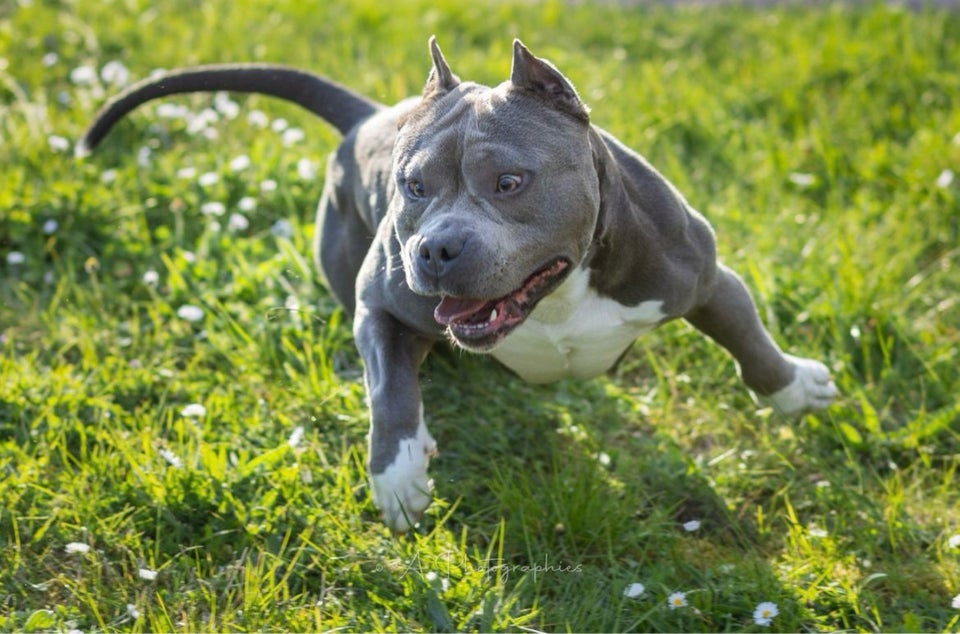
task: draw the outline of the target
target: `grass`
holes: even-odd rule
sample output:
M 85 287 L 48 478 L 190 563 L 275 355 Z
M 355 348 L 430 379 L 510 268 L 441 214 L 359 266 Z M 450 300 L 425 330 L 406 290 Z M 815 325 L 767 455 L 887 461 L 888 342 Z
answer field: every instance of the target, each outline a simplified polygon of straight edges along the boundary
M 213 1 L 18 2 L 0 5 L 0 544 L 0 631 L 219 631 L 408 630 L 762 631 L 752 613 L 763 600 L 778 605 L 770 629 L 785 631 L 955 631 L 960 625 L 960 548 L 949 539 L 960 532 L 960 246 L 960 139 L 960 15 L 943 9 L 824 5 L 758 9 L 419 0 L 404 4 Z M 844 397 L 825 413 L 790 422 L 754 405 L 724 353 L 679 322 L 644 337 L 609 378 L 536 387 L 525 385 L 488 360 L 445 351 L 432 356 L 422 374 L 428 417 L 442 452 L 432 465 L 438 497 L 416 533 L 396 539 L 376 520 L 363 466 L 366 420 L 360 361 L 352 345 L 349 322 L 318 283 L 309 261 L 312 213 L 322 187 L 323 161 L 338 141 L 329 128 L 294 107 L 264 98 L 236 98 L 240 113 L 206 95 L 167 102 L 222 113 L 203 135 L 151 105 L 124 122 L 90 160 L 76 161 L 68 150 L 113 87 L 74 70 L 120 60 L 136 79 L 156 68 L 217 61 L 268 60 L 311 68 L 388 103 L 419 91 L 429 66 L 425 40 L 435 32 L 457 74 L 492 85 L 507 77 L 514 35 L 564 70 L 593 109 L 594 121 L 648 156 L 717 227 L 722 258 L 745 276 L 771 329 L 786 348 L 828 362 Z M 247 121 L 255 109 L 305 132 L 300 142 Z M 180 317 L 184 304 L 203 309 L 199 322 Z M 666 597 L 684 591 L 687 606 L 670 610 Z M 635 581 L 646 587 L 637 599 L 622 594 Z M 223 203 L 223 217 L 201 211 L 210 202 Z

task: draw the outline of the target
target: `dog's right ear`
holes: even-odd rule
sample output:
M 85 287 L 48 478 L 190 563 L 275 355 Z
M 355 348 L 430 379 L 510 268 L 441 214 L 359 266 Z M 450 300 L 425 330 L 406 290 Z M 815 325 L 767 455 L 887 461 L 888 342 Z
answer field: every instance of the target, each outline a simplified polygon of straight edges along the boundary
M 448 92 L 460 84 L 460 78 L 452 72 L 443 55 L 436 41 L 436 36 L 431 36 L 429 43 L 430 51 L 433 63 L 433 67 L 429 75 L 422 95 L 427 98 Z

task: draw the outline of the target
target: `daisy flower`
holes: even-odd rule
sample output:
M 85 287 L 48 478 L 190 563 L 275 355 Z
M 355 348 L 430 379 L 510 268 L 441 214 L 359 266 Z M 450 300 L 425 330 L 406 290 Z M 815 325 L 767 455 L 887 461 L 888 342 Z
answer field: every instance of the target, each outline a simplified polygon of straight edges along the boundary
M 309 159 L 303 158 L 298 161 L 297 166 L 297 172 L 299 177 L 303 180 L 312 180 L 316 178 L 317 174 L 317 167 L 315 163 Z
M 101 70 L 100 75 L 101 79 L 105 82 L 117 86 L 122 86 L 128 83 L 130 75 L 129 70 L 119 61 L 114 60 L 106 63 Z
M 773 618 L 779 614 L 778 606 L 772 602 L 762 602 L 756 606 L 753 616 L 755 623 L 762 626 L 769 626 Z
M 253 212 L 256 208 L 257 202 L 255 198 L 249 196 L 245 196 L 239 200 L 237 205 L 239 210 L 245 212 Z
M 245 154 L 241 154 L 233 158 L 229 163 L 229 168 L 234 172 L 241 171 L 246 169 L 251 166 L 251 161 L 249 157 Z
M 153 570 L 145 568 L 140 568 L 138 571 L 138 576 L 142 579 L 148 581 L 153 581 L 157 579 L 158 573 Z
M 209 215 L 222 216 L 226 210 L 224 203 L 217 201 L 212 201 L 201 204 L 201 212 L 205 215 Z
M 159 453 L 164 460 L 173 468 L 178 469 L 182 467 L 182 460 L 172 451 L 168 449 L 161 449 Z
M 671 594 L 667 599 L 668 605 L 671 609 L 675 609 L 684 607 L 688 605 L 686 597 L 686 593 L 678 591 Z
M 247 116 L 247 120 L 250 125 L 259 128 L 266 128 L 269 124 L 269 119 L 265 113 L 259 110 L 252 110 Z
M 206 415 L 206 407 L 199 403 L 192 403 L 183 407 L 180 413 L 183 416 L 189 418 L 200 418 Z
M 631 599 L 640 597 L 645 591 L 645 587 L 642 583 L 634 582 L 625 588 L 623 592 L 623 596 Z
M 300 142 L 305 138 L 305 134 L 303 130 L 299 128 L 289 128 L 284 130 L 281 136 L 281 141 L 284 146 L 289 146 Z
M 190 322 L 198 322 L 202 320 L 204 316 L 204 312 L 203 309 L 194 305 L 186 304 L 179 307 L 177 314 L 180 318 Z
M 176 174 L 178 178 L 190 180 L 195 178 L 197 173 L 196 168 L 189 166 L 178 169 Z
M 219 175 L 215 172 L 207 172 L 198 177 L 198 184 L 202 187 L 208 187 L 216 184 L 219 180 Z
M 90 551 L 90 547 L 88 544 L 80 542 L 71 542 L 65 545 L 65 551 L 69 554 L 85 554 Z
M 682 525 L 685 531 L 689 532 L 693 532 L 698 530 L 701 526 L 701 520 L 692 520 L 686 522 Z
M 300 443 L 304 435 L 304 428 L 301 426 L 296 426 L 288 439 L 287 443 L 290 448 L 296 448 Z
M 48 144 L 50 149 L 55 152 L 66 152 L 70 146 L 69 140 L 59 135 L 54 135 L 52 134 L 48 136 Z
M 93 84 L 97 79 L 97 72 L 93 67 L 86 65 L 73 68 L 70 73 L 70 81 L 77 85 L 86 85 Z
M 294 231 L 292 224 L 287 219 L 279 219 L 271 227 L 270 231 L 273 236 L 279 238 L 284 238 L 288 239 L 292 238 Z
M 949 169 L 944 169 L 939 175 L 936 181 L 937 187 L 944 189 L 948 187 L 952 184 L 955 175 L 953 171 Z
M 143 275 L 142 281 L 146 285 L 152 287 L 156 287 L 159 283 L 160 279 L 159 274 L 156 270 L 152 269 L 148 269 Z
M 955 534 L 948 539 L 947 543 L 948 547 L 953 548 L 960 548 L 960 534 Z
M 232 213 L 229 218 L 228 223 L 228 228 L 232 231 L 237 232 L 244 231 L 249 228 L 249 220 L 244 215 L 237 213 Z

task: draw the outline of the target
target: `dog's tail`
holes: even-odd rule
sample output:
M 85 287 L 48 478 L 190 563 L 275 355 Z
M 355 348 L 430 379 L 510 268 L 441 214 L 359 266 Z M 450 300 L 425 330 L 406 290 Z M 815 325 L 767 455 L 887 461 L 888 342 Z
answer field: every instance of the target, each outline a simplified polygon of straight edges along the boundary
M 197 92 L 224 91 L 265 94 L 295 103 L 324 119 L 344 134 L 383 107 L 334 82 L 312 73 L 280 65 L 250 63 L 205 65 L 173 71 L 138 82 L 112 98 L 102 108 L 75 148 L 78 156 L 89 154 L 123 116 L 145 102 L 168 95 Z

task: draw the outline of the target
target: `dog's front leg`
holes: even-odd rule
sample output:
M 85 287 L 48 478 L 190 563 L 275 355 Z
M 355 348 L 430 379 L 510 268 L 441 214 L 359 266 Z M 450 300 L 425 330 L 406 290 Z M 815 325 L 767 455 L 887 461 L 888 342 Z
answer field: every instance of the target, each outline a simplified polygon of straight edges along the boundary
M 727 349 L 736 359 L 744 382 L 765 401 L 784 414 L 793 415 L 827 407 L 838 394 L 827 367 L 815 360 L 796 357 L 782 352 L 760 322 L 754 303 L 743 283 L 735 273 L 721 265 L 717 272 L 717 282 L 711 295 L 706 302 L 685 316 L 686 320 Z
M 364 363 L 365 382 L 371 417 L 369 437 L 368 470 L 374 503 L 381 511 L 385 522 L 393 531 L 403 532 L 414 526 L 431 501 L 432 481 L 428 478 L 427 469 L 430 457 L 436 454 L 436 444 L 425 426 L 418 377 L 419 367 L 431 348 L 432 342 L 401 324 L 386 310 L 368 307 L 362 304 L 357 307 L 354 325 L 355 340 Z

